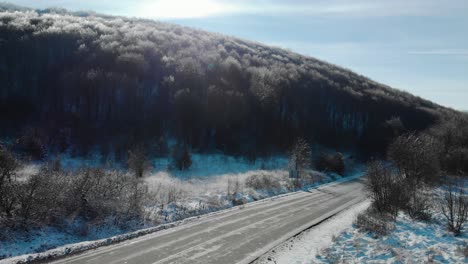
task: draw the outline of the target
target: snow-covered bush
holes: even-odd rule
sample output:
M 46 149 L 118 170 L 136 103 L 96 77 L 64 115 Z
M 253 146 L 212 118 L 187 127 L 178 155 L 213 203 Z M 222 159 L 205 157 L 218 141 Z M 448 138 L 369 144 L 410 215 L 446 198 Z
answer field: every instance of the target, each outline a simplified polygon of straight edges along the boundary
M 245 182 L 245 186 L 249 188 L 251 188 L 255 190 L 277 190 L 281 188 L 281 183 L 279 178 L 275 177 L 271 177 L 271 175 L 265 174 L 254 174 L 246 178 Z
M 142 221 L 143 213 L 143 205 L 145 201 L 147 192 L 146 187 L 142 182 L 130 175 L 117 171 L 107 171 L 100 169 L 83 168 L 76 171 L 68 172 L 51 170 L 46 166 L 37 173 L 25 180 L 11 180 L 7 190 L 9 190 L 8 196 L 9 206 L 5 212 L 1 214 L 2 222 L 9 225 L 3 228 L 24 229 L 45 226 L 66 227 L 71 223 L 81 222 L 83 227 L 89 224 L 94 225 L 107 221 L 110 217 L 116 225 L 125 224 L 132 220 Z
M 363 232 L 368 232 L 372 233 L 377 236 L 383 236 L 388 234 L 394 227 L 393 220 L 393 216 L 388 214 L 379 212 L 375 208 L 371 207 L 358 215 L 356 219 L 355 224 L 358 229 Z

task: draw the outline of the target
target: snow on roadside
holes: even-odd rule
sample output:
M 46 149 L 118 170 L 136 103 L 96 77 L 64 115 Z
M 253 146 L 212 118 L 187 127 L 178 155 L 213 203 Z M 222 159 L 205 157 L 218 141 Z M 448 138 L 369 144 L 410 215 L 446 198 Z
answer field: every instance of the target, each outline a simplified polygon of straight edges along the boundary
M 351 228 L 341 234 L 329 248 L 322 251 L 320 256 L 316 257 L 315 263 L 346 263 L 350 262 L 361 263 L 468 263 L 468 258 L 466 257 L 468 246 L 468 235 L 465 233 L 460 236 L 456 237 L 451 233 L 447 231 L 445 220 L 440 213 L 434 212 L 433 218 L 431 222 L 423 222 L 413 220 L 404 213 L 400 213 L 396 220 L 395 227 L 387 236 L 377 237 L 371 234 L 358 231 L 356 228 Z
M 262 264 L 273 263 L 278 264 L 283 263 L 287 264 L 298 263 L 313 263 L 317 262 L 316 256 L 318 256 L 322 249 L 326 248 L 332 245 L 337 236 L 346 229 L 351 227 L 357 215 L 368 208 L 371 203 L 368 201 L 364 201 L 336 215 L 323 223 L 304 232 L 282 244 L 261 257 L 257 262 L 257 264 Z

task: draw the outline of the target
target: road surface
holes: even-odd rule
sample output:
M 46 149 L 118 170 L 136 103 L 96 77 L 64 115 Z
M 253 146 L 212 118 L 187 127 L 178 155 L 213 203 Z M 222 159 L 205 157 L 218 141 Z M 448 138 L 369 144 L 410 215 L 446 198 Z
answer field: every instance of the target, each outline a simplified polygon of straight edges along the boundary
M 305 192 L 300 192 L 267 201 L 247 205 L 242 208 L 232 210 L 206 218 L 197 222 L 186 224 L 113 245 L 96 249 L 56 261 L 52 263 L 119 263 L 126 264 L 201 263 L 205 264 L 212 263 L 250 263 L 276 245 L 348 207 L 365 199 L 363 185 L 359 179 L 347 182 L 332 184 Z

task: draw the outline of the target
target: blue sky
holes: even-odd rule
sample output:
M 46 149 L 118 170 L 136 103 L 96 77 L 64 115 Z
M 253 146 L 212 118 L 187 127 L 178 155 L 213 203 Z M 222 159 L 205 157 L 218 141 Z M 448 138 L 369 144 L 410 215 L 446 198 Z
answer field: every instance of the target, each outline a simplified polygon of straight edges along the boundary
M 380 82 L 412 93 L 440 104 L 462 110 L 468 110 L 468 0 L 462 0 L 337 0 L 317 1 L 307 0 L 135 0 L 16 0 L 11 3 L 38 8 L 54 6 L 75 10 L 93 10 L 101 13 L 157 19 L 231 35 L 289 49 L 303 54 L 312 56 L 352 70 Z

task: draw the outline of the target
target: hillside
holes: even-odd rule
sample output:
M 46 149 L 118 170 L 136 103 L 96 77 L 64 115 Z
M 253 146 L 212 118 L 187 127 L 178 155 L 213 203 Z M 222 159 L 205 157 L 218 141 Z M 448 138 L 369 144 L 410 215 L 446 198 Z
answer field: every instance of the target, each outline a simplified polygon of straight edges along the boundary
M 311 142 L 336 148 L 358 150 L 364 153 L 381 153 L 398 128 L 408 131 L 424 129 L 434 124 L 442 113 L 450 111 L 431 102 L 381 84 L 343 68 L 289 51 L 227 36 L 154 21 L 105 16 L 83 12 L 72 13 L 59 9 L 40 10 L 36 11 L 4 5 L 0 14 L 0 106 L 1 137 L 16 138 L 26 135 L 56 151 L 71 149 L 81 155 L 87 154 L 95 146 L 105 155 L 113 151 L 118 156 L 124 155 L 133 145 L 143 143 L 155 153 L 163 152 L 168 141 L 173 139 L 198 151 L 218 150 L 227 153 L 254 157 L 287 150 L 299 136 Z M 397 128 L 390 126 L 388 120 L 398 121 Z

